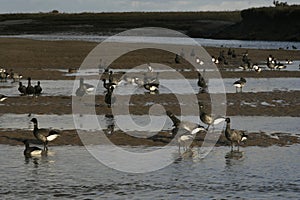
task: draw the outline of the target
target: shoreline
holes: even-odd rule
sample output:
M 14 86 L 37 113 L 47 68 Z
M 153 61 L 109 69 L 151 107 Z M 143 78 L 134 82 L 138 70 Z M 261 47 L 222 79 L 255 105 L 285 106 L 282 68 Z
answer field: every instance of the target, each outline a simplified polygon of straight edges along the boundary
M 169 132 L 160 132 L 152 137 L 146 138 L 140 138 L 131 136 L 121 131 L 117 131 L 112 134 L 105 134 L 101 131 L 102 132 L 94 132 L 80 131 L 80 133 L 84 138 L 85 144 L 90 145 L 109 145 L 112 143 L 106 143 L 104 139 L 103 142 L 99 142 L 99 138 L 106 137 L 115 145 L 120 146 L 164 146 L 170 143 L 173 138 Z M 241 147 L 248 147 L 252 146 L 263 147 L 267 147 L 275 145 L 284 147 L 296 144 L 300 144 L 300 138 L 296 136 L 292 136 L 287 133 L 272 133 L 271 136 L 264 132 L 249 132 L 247 141 L 241 144 Z M 33 137 L 32 131 L 22 130 L 0 130 L 0 144 L 13 145 L 11 146 L 20 145 L 24 145 L 22 141 L 26 139 L 32 144 L 37 145 L 42 145 Z M 79 146 L 83 146 L 83 143 L 80 138 L 76 130 L 64 130 L 59 132 L 62 135 L 55 140 L 49 143 L 49 149 L 52 146 L 61 146 L 68 145 Z M 196 136 L 192 144 L 194 146 L 201 147 L 205 138 L 206 134 L 200 131 Z M 223 146 L 230 146 L 230 144 L 225 137 L 224 133 L 222 133 L 214 146 L 216 147 Z M 93 139 L 96 133 L 97 138 L 95 138 L 98 142 L 91 141 L 83 134 L 90 134 Z M 175 146 L 174 141 L 176 144 L 176 139 L 170 144 Z M 88 144 L 85 142 L 89 142 Z

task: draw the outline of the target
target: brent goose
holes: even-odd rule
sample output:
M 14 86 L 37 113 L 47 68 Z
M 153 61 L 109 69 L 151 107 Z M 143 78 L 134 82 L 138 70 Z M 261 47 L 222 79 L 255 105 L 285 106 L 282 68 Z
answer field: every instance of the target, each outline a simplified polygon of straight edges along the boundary
M 208 125 L 206 129 L 207 130 L 209 129 L 210 125 L 212 125 L 214 121 L 213 117 L 209 114 L 204 111 L 204 106 L 201 104 L 199 105 L 200 109 L 200 119 L 204 124 Z
M 195 134 L 202 130 L 205 130 L 204 127 L 196 123 L 191 122 L 187 121 L 182 121 L 177 118 L 171 111 L 166 111 L 166 113 L 171 120 L 172 120 L 173 124 L 174 127 L 178 129 L 181 128 L 187 131 L 191 134 Z
M 0 78 L 1 82 L 6 82 L 8 77 L 9 77 L 9 75 L 6 71 L 5 69 L 1 69 L 0 74 Z
M 253 70 L 258 73 L 259 73 L 263 70 L 256 64 L 253 65 Z
M 180 63 L 180 57 L 177 53 L 175 56 L 175 63 L 178 64 Z
M 0 94 L 0 102 L 2 102 L 7 99 L 7 96 L 6 96 L 2 94 Z
M 205 89 L 207 88 L 207 85 L 205 79 L 204 80 L 205 68 L 203 71 L 203 76 L 201 75 L 199 71 L 198 72 L 198 82 L 197 83 L 200 88 Z
M 242 88 L 243 88 L 246 82 L 246 79 L 242 77 L 241 76 L 240 80 L 234 82 L 233 85 L 234 86 L 236 87 L 236 92 L 238 92 L 238 88 L 240 88 L 240 92 L 242 92 Z
M 25 144 L 25 148 L 24 152 L 23 152 L 26 157 L 30 157 L 36 155 L 41 155 L 43 151 L 42 150 L 41 148 L 34 146 L 30 147 L 28 140 L 24 140 L 23 143 Z
M 144 82 L 147 83 L 159 83 L 159 78 L 158 80 L 159 72 L 156 72 L 156 74 L 153 70 L 153 69 L 149 63 L 148 66 L 148 72 L 144 73 Z
M 110 84 L 114 85 L 118 85 L 119 81 L 115 78 L 113 76 L 113 71 L 110 71 L 109 74 L 109 79 L 108 79 Z
M 170 111 L 166 111 L 166 113 L 171 120 L 172 120 L 174 128 L 173 127 L 172 134 L 176 136 L 177 136 L 177 140 L 179 147 L 179 153 L 181 145 L 186 151 L 188 148 L 188 147 L 194 139 L 196 135 L 199 131 L 204 131 L 205 129 L 204 127 L 198 124 L 192 122 L 186 121 L 181 121 Z M 178 132 L 180 129 L 184 131 L 180 133 Z
M 34 94 L 34 88 L 31 84 L 31 79 L 32 78 L 28 77 L 28 84 L 26 88 L 26 94 L 29 95 Z
M 103 87 L 108 90 L 110 90 L 108 89 L 112 87 L 115 88 L 116 86 L 116 84 L 112 82 L 106 82 L 106 79 L 102 79 L 103 83 Z
M 53 141 L 55 139 L 60 136 L 59 132 L 55 130 L 49 130 L 51 131 L 44 129 L 39 129 L 38 127 L 38 123 L 36 118 L 32 118 L 31 121 L 34 125 L 34 128 L 33 133 L 36 138 L 37 139 L 42 142 L 43 142 L 44 146 L 44 150 L 47 151 L 48 149 L 47 145 L 49 141 Z M 47 137 L 46 135 L 47 133 Z
M 225 135 L 228 141 L 229 140 L 231 143 L 231 151 L 233 151 L 233 147 L 234 143 L 236 143 L 238 147 L 238 152 L 239 150 L 239 146 L 241 141 L 245 141 L 246 140 L 248 136 L 245 133 L 245 131 L 232 129 L 230 127 L 230 118 L 226 118 L 225 121 L 227 122 L 225 131 Z
M 18 90 L 22 95 L 26 95 L 26 86 L 23 85 L 22 82 L 19 82 L 19 85 Z
M 108 108 L 111 108 L 111 106 L 114 102 L 115 104 L 115 96 L 113 96 L 113 92 L 114 88 L 112 85 L 107 91 L 106 95 L 105 96 L 105 103 L 107 104 Z
M 150 93 L 154 93 L 158 92 L 159 84 L 157 83 L 147 83 L 143 85 L 146 90 L 150 91 Z
M 84 95 L 94 91 L 94 86 L 86 83 L 84 83 L 84 79 L 82 78 L 80 78 L 80 82 L 79 87 L 76 91 L 76 96 L 82 96 L 80 97 L 84 96 Z
M 135 80 L 136 78 L 135 77 L 131 77 L 125 74 L 122 78 L 122 79 L 119 83 L 119 85 L 123 83 L 125 84 L 129 84 L 127 83 L 131 84 L 135 84 Z
M 139 87 L 143 87 L 144 85 L 144 80 L 141 79 L 137 77 L 135 77 L 134 81 L 137 85 Z
M 41 86 L 40 85 L 40 80 L 39 82 L 38 80 L 37 85 L 34 86 L 34 94 L 35 96 L 39 96 L 41 94 L 42 90 Z
M 275 69 L 281 70 L 279 69 L 285 69 L 287 66 L 281 63 L 277 63 L 279 64 L 275 65 Z
M 10 73 L 10 78 L 11 78 L 13 83 L 16 82 L 16 79 L 19 83 L 20 80 L 20 78 L 21 80 L 23 76 L 21 74 L 15 73 L 14 72 L 11 68 Z
M 292 64 L 294 62 L 292 60 L 286 59 L 285 63 L 288 64 Z
M 220 63 L 218 62 L 220 61 L 216 58 L 214 57 L 216 56 L 212 56 L 212 62 L 216 64 Z

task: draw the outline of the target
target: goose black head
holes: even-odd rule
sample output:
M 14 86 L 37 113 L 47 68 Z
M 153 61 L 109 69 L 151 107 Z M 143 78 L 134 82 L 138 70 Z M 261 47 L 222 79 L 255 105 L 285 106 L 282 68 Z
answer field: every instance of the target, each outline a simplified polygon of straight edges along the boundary
M 174 114 L 170 111 L 166 111 L 166 113 L 170 118 L 170 116 L 174 116 Z
M 32 122 L 35 124 L 37 124 L 37 119 L 36 118 L 32 118 L 31 121 Z
M 230 123 L 230 118 L 226 118 L 225 121 L 228 123 Z
M 246 79 L 242 77 L 241 76 L 240 81 L 246 83 Z
M 24 144 L 28 144 L 29 143 L 27 139 L 26 139 L 22 141 Z

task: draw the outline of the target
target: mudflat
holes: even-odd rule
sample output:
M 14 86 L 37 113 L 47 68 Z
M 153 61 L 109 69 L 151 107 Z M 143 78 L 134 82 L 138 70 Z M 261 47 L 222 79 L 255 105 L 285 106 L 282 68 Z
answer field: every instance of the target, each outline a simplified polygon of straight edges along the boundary
M 98 44 L 93 42 L 73 41 L 41 41 L 26 39 L 0 38 L 0 67 L 24 75 L 22 81 L 26 83 L 26 78 L 31 77 L 34 81 L 41 80 L 74 80 L 76 76 L 67 76 L 70 68 L 79 68 L 86 55 Z M 285 116 L 300 117 L 300 108 L 299 91 L 291 91 L 286 91 L 231 93 L 226 93 L 227 105 L 227 115 L 234 116 Z M 237 58 L 228 58 L 228 65 L 218 65 L 222 78 L 231 78 L 249 77 L 258 78 L 277 78 L 300 77 L 300 71 L 283 71 L 264 69 L 259 73 L 247 70 L 242 71 L 231 71 L 240 65 L 243 54 L 247 51 L 249 57 L 253 63 L 265 64 L 267 56 L 271 55 L 279 60 L 300 60 L 300 53 L 296 50 L 265 50 L 236 48 Z M 21 114 L 55 114 L 59 115 L 72 114 L 72 96 L 60 96 L 42 95 L 38 97 L 26 96 L 12 96 L 5 94 L 10 97 L 1 104 L 0 115 L 8 113 Z M 197 79 L 197 73 L 190 64 L 183 60 L 178 65 L 174 61 L 174 54 L 158 50 L 149 49 L 132 52 L 119 58 L 111 64 L 110 69 L 129 69 L 149 62 L 154 63 L 161 63 L 171 67 L 188 79 Z M 177 115 L 181 115 L 180 104 L 174 94 L 149 95 L 137 94 L 131 96 L 129 109 L 131 114 L 139 115 L 148 114 L 150 107 L 145 102 L 162 104 L 166 110 L 171 110 Z M 162 131 L 150 138 L 135 138 L 119 130 L 106 136 L 114 143 L 120 145 L 167 145 L 172 139 L 171 134 Z M 273 134 L 276 138 L 265 132 L 250 132 L 248 140 L 243 146 L 253 146 L 288 145 L 300 142 L 298 137 L 279 132 Z M 36 142 L 31 131 L 19 129 L 15 130 L 5 129 L 0 129 L 0 144 L 20 145 L 22 140 L 29 139 L 32 143 Z M 83 145 L 76 130 L 61 130 L 62 136 L 48 145 Z M 97 114 L 108 114 L 112 112 L 104 102 L 105 94 L 97 94 L 95 98 L 95 104 L 91 105 L 95 108 Z M 199 93 L 195 95 L 199 101 L 207 105 L 208 111 L 210 111 L 210 93 Z M 228 48 L 204 47 L 210 55 L 218 56 L 221 50 L 227 52 Z M 201 145 L 206 133 L 199 133 L 194 141 L 194 145 Z M 216 145 L 229 145 L 223 134 Z M 14 87 L 17 92 L 17 87 L 0 83 L 0 88 Z M 168 79 L 168 72 L 161 72 L 160 76 Z M 99 74 L 92 78 L 101 79 L 105 75 Z M 115 78 L 120 78 L 124 73 L 115 73 Z M 254 106 L 242 102 L 257 102 Z M 275 106 L 265 106 L 262 102 L 273 105 Z

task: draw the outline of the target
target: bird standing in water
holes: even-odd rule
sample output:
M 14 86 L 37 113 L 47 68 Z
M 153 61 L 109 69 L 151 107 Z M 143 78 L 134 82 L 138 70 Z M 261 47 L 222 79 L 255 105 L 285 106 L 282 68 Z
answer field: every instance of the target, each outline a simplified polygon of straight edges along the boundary
M 55 130 L 51 130 L 39 129 L 38 127 L 38 123 L 36 118 L 32 118 L 31 121 L 34 125 L 34 128 L 33 133 L 36 138 L 37 139 L 42 142 L 43 142 L 44 146 L 44 151 L 47 151 L 48 149 L 47 145 L 49 141 L 53 141 L 54 140 L 58 137 L 60 136 L 59 132 Z
M 226 118 L 225 121 L 227 122 L 225 132 L 225 136 L 231 143 L 231 151 L 233 151 L 233 147 L 234 143 L 236 143 L 239 151 L 239 147 L 240 143 L 241 142 L 246 140 L 248 136 L 246 135 L 245 131 L 233 129 L 231 129 L 230 124 L 230 118 Z

